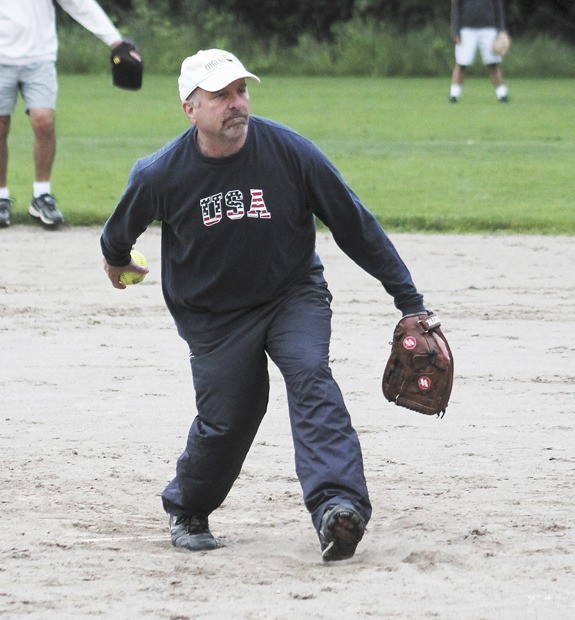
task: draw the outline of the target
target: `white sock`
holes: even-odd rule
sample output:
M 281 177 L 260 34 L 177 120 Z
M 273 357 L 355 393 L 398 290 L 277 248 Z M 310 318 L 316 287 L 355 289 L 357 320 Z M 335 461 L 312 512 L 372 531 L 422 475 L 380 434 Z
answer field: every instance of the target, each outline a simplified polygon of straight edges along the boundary
M 507 86 L 505 84 L 498 86 L 496 89 L 496 94 L 498 98 L 507 97 L 508 95 L 508 90 Z
M 33 187 L 33 194 L 35 198 L 47 193 L 51 193 L 51 184 L 48 180 L 48 182 L 34 182 Z
M 461 96 L 462 92 L 462 85 L 456 83 L 452 83 L 451 85 L 450 94 L 451 97 L 459 98 Z
M 9 199 L 10 197 L 10 193 L 8 188 L 6 187 L 0 187 L 0 199 Z

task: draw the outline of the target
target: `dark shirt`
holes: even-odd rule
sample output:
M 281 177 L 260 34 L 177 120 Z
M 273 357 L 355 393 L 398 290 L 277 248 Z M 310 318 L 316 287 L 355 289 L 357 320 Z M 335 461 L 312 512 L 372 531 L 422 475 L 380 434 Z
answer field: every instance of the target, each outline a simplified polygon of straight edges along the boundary
M 251 117 L 245 144 L 238 153 L 226 158 L 208 158 L 199 153 L 195 138 L 196 129 L 192 127 L 157 152 L 138 161 L 132 170 L 126 191 L 104 228 L 101 240 L 102 252 L 110 265 L 121 266 L 129 263 L 129 252 L 138 237 L 154 221 L 162 222 L 162 286 L 166 302 L 183 337 L 193 321 L 190 313 L 224 313 L 249 309 L 268 302 L 297 285 L 307 282 L 323 283 L 323 266 L 315 251 L 316 217 L 329 228 L 336 242 L 351 259 L 381 282 L 403 314 L 423 311 L 423 298 L 416 290 L 408 270 L 377 220 L 363 205 L 328 159 L 314 144 L 291 129 L 260 117 Z
M 495 28 L 499 31 L 505 30 L 505 20 L 502 0 L 452 0 L 451 11 L 451 27 L 453 36 L 458 35 L 462 28 L 485 28 L 490 27 Z

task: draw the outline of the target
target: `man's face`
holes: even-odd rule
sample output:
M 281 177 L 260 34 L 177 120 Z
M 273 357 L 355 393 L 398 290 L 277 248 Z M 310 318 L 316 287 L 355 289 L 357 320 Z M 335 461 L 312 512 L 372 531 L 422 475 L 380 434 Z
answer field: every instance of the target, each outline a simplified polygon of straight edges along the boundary
M 242 145 L 246 137 L 250 110 L 249 96 L 245 79 L 242 78 L 233 82 L 221 90 L 215 92 L 211 92 L 198 88 L 191 100 L 183 103 L 184 110 L 191 122 L 196 126 L 198 133 L 202 140 L 211 143 L 226 144 L 230 146 L 237 144 Z

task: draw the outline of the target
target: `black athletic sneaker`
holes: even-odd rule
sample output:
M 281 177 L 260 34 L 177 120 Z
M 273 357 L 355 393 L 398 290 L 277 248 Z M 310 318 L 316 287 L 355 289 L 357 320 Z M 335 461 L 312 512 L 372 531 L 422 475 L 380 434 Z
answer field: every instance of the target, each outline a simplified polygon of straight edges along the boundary
M 365 522 L 356 510 L 348 506 L 342 505 L 335 505 L 327 508 L 323 516 L 319 533 L 322 554 L 322 558 L 325 562 L 343 560 L 353 557 L 355 551 L 365 532 Z
M 169 522 L 172 544 L 176 547 L 180 547 L 195 551 L 212 550 L 218 548 L 218 543 L 210 531 L 207 517 L 194 515 L 170 515 Z
M 0 199 L 0 226 L 5 227 L 9 226 L 10 224 L 11 207 L 11 203 L 10 199 L 3 198 L 5 199 Z
M 41 220 L 43 224 L 50 226 L 56 226 L 62 223 L 64 218 L 61 212 L 57 209 L 55 197 L 51 194 L 46 193 L 33 199 L 29 209 L 29 214 L 32 216 Z

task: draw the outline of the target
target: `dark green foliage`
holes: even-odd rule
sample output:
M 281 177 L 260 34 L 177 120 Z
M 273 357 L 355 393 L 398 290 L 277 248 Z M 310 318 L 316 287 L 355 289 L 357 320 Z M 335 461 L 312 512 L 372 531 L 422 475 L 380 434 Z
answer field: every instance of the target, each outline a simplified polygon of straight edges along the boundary
M 257 37 L 265 40 L 274 37 L 285 43 L 292 44 L 297 43 L 299 36 L 304 33 L 310 33 L 318 40 L 328 40 L 332 33 L 332 26 L 336 23 L 350 19 L 353 13 L 354 0 L 303 0 L 286 2 L 285 0 L 251 0 L 247 2 L 243 0 L 212 0 L 211 4 L 212 8 L 231 13 L 251 28 Z
M 450 74 L 453 62 L 453 47 L 449 24 L 450 0 L 435 2 L 415 0 L 345 0 L 338 2 L 319 0 L 295 3 L 276 0 L 243 2 L 239 0 L 102 0 L 102 4 L 125 36 L 134 39 L 145 57 L 147 73 L 177 73 L 182 59 L 200 49 L 217 47 L 230 50 L 245 60 L 253 70 L 262 73 L 309 75 L 433 76 Z M 504 61 L 508 77 L 575 77 L 575 3 L 571 0 L 507 0 L 509 27 L 513 40 L 512 51 Z M 64 73 L 91 73 L 107 71 L 109 62 L 103 44 L 59 10 L 60 36 L 59 70 Z M 482 72 L 478 65 L 473 71 Z
M 517 35 L 526 35 L 535 36 L 539 34 L 546 34 L 553 37 L 558 37 L 575 46 L 575 2 L 571 0 L 549 0 L 537 2 L 533 0 L 512 0 L 508 4 L 509 25 L 511 32 Z
M 433 2 L 417 0 L 355 0 L 355 13 L 361 17 L 374 19 L 396 25 L 401 30 L 418 29 L 431 23 L 440 21 L 448 22 L 450 14 L 450 7 L 449 0 L 441 2 Z
M 234 19 L 250 27 L 258 38 L 265 39 L 276 37 L 284 43 L 296 44 L 300 35 L 309 33 L 319 40 L 325 40 L 331 37 L 334 24 L 345 22 L 354 16 L 395 25 L 402 32 L 427 26 L 433 22 L 448 23 L 450 11 L 450 0 L 310 0 L 100 0 L 101 5 L 118 26 L 127 26 L 135 16 L 166 20 L 179 25 L 186 23 L 198 27 L 225 13 Z M 509 29 L 514 36 L 535 36 L 543 34 L 560 38 L 575 46 L 575 2 L 571 0 L 504 0 Z M 62 16 L 62 11 L 57 7 L 63 22 L 67 23 L 67 17 Z

